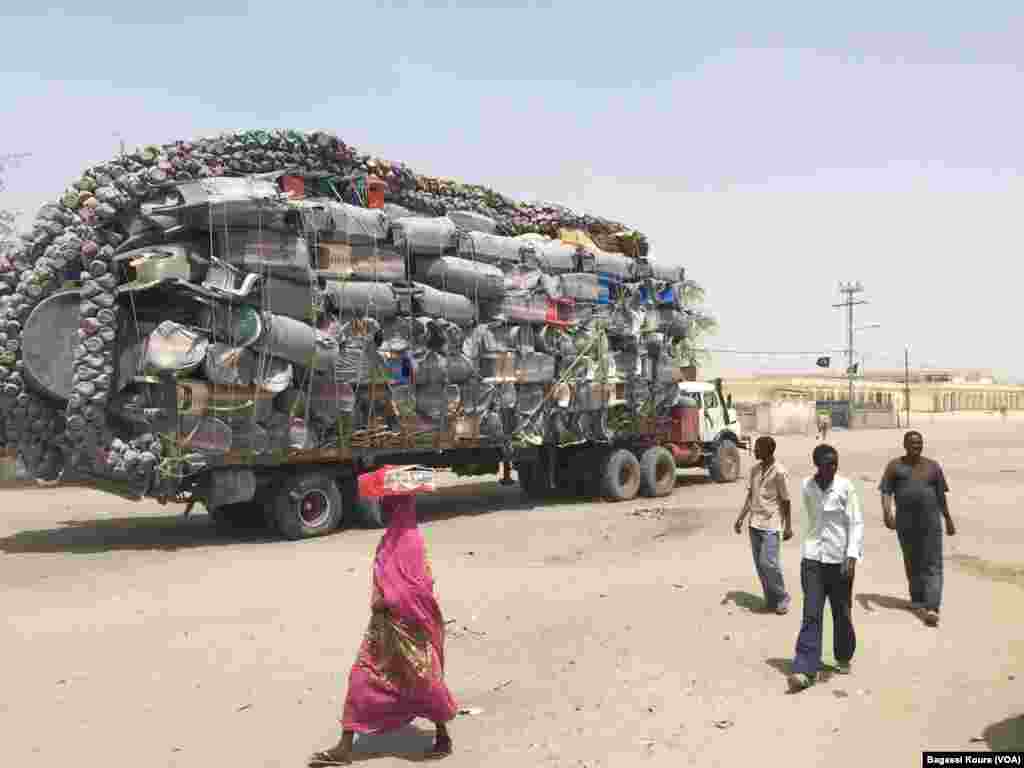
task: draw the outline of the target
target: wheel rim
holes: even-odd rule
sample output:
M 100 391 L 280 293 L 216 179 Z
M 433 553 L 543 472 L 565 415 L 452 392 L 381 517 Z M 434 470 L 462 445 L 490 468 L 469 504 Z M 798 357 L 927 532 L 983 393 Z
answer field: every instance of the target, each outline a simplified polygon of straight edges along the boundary
M 330 501 L 322 491 L 307 491 L 299 501 L 299 511 L 303 524 L 307 527 L 314 528 L 322 526 L 330 516 L 331 506 Z

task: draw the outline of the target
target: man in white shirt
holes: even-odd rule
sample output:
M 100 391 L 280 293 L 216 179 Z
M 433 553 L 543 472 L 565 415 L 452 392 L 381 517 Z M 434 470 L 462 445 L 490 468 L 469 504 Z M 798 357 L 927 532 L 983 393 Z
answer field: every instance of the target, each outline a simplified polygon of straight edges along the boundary
M 852 619 L 852 590 L 856 563 L 862 559 L 864 521 L 859 497 L 852 481 L 838 474 L 838 453 L 832 446 L 822 443 L 813 450 L 812 458 L 818 472 L 802 482 L 801 499 L 806 524 L 801 563 L 801 583 L 804 594 L 802 625 L 797 639 L 794 661 L 788 681 L 791 692 L 803 690 L 813 683 L 821 666 L 823 613 L 826 597 L 830 604 L 834 626 L 834 652 L 838 673 L 847 674 L 857 645 Z
M 750 514 L 749 531 L 755 568 L 761 582 L 765 598 L 766 609 L 782 615 L 788 612 L 790 597 L 786 590 L 780 563 L 781 540 L 792 539 L 790 495 L 788 489 L 788 472 L 774 457 L 776 445 L 772 436 L 761 436 L 755 441 L 754 450 L 758 462 L 751 469 L 746 499 L 734 527 L 737 534 L 741 533 L 744 520 Z

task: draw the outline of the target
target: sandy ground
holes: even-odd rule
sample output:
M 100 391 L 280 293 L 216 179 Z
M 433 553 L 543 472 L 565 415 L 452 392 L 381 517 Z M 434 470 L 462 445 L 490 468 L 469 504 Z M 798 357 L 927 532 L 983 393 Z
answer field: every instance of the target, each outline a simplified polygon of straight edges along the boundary
M 796 540 L 784 545 L 783 564 L 796 610 L 784 618 L 759 612 L 760 595 L 746 537 L 731 531 L 744 487 L 711 484 L 695 472 L 667 499 L 616 504 L 593 502 L 531 504 L 493 482 L 465 482 L 420 503 L 444 612 L 450 624 L 448 680 L 462 707 L 482 709 L 453 723 L 456 751 L 446 766 L 728 766 L 755 758 L 791 766 L 920 765 L 921 749 L 1024 749 L 1024 648 L 1021 495 L 1024 418 L 922 416 L 912 425 L 925 431 L 926 453 L 944 462 L 959 534 L 948 542 L 942 627 L 930 630 L 904 608 L 906 589 L 896 535 L 883 527 L 875 486 L 886 459 L 899 454 L 900 431 L 833 432 L 843 472 L 860 483 L 866 502 L 866 559 L 857 571 L 855 621 L 859 643 L 853 676 L 832 678 L 797 696 L 785 693 L 785 679 L 799 624 L 799 566 Z M 36 489 L 0 491 L 3 681 L 0 726 L 4 764 L 20 766 L 302 766 L 311 751 L 334 743 L 347 673 L 367 620 L 371 559 L 380 531 L 353 530 L 303 543 L 211 535 L 204 513 L 185 521 L 179 507 L 135 504 L 90 491 Z M 431 725 L 418 722 L 398 733 L 357 741 L 358 758 L 383 768 L 414 762 L 433 738 Z M 814 437 L 779 437 L 778 456 L 798 478 L 808 473 Z

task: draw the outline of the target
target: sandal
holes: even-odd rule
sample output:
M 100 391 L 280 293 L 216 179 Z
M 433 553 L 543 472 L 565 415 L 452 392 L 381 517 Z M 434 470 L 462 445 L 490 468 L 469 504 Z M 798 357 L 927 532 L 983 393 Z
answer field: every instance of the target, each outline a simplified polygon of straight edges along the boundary
M 351 764 L 351 758 L 339 759 L 332 756 L 330 751 L 320 751 L 313 754 L 310 759 L 308 765 L 314 768 L 319 768 L 323 766 L 342 766 Z
M 449 741 L 439 745 L 435 744 L 431 750 L 425 754 L 424 759 L 431 760 L 441 759 L 451 755 L 453 751 L 452 747 L 452 743 Z

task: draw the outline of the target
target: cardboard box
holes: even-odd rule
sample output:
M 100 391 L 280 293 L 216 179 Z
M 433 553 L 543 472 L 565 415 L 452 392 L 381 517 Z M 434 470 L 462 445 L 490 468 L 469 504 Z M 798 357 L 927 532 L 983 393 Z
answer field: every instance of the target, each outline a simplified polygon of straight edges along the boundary
M 499 352 L 495 353 L 482 355 L 480 359 L 480 374 L 483 379 L 515 380 L 516 374 L 516 367 L 515 352 Z
M 331 276 L 336 276 L 340 278 L 347 278 L 353 273 L 352 260 L 352 248 L 349 244 L 340 242 L 327 242 L 321 241 L 318 248 L 317 259 L 317 269 Z
M 459 417 L 454 420 L 454 430 L 456 439 L 463 440 L 474 440 L 480 438 L 481 415 L 474 415 L 472 416 L 463 416 Z

